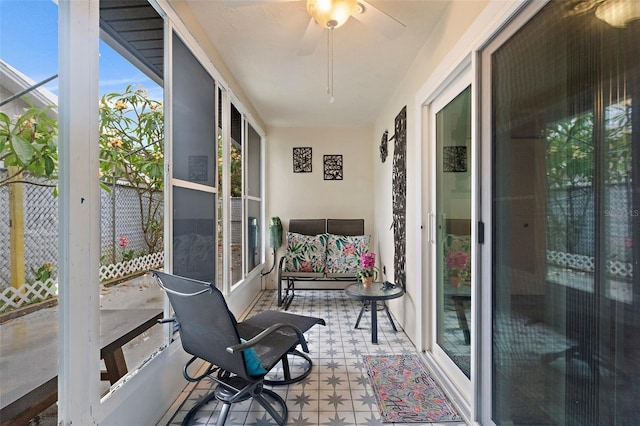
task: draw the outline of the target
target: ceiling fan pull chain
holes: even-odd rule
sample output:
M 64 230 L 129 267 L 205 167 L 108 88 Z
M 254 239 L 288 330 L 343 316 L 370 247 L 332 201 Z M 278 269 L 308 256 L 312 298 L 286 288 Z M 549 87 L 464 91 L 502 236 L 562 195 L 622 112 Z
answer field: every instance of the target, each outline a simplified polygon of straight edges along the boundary
M 327 52 L 328 56 L 327 61 L 327 92 L 330 97 L 330 103 L 334 103 L 333 88 L 333 28 L 330 28 L 328 32 L 327 43 Z

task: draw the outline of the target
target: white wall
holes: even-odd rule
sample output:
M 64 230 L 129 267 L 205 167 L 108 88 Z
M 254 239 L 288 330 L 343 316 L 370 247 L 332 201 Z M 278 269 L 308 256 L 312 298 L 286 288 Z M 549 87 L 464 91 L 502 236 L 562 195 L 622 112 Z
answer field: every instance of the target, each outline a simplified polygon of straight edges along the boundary
M 420 136 L 416 131 L 416 121 L 420 119 L 421 112 L 415 109 L 415 96 L 427 80 L 431 77 L 445 57 L 450 54 L 454 46 L 489 2 L 477 0 L 451 2 L 431 34 L 393 96 L 389 99 L 374 125 L 374 142 L 378 145 L 385 129 L 389 130 L 390 136 L 394 134 L 394 119 L 403 107 L 407 105 L 407 170 L 406 273 L 407 293 L 405 297 L 393 301 L 389 304 L 392 312 L 415 344 L 419 342 L 419 324 L 422 306 L 420 289 L 428 286 L 418 274 L 421 260 L 418 248 L 425 236 L 420 217 L 421 200 L 417 190 L 428 165 L 415 166 L 419 151 Z M 393 280 L 393 233 L 389 228 L 392 221 L 391 202 L 392 157 L 394 146 L 392 141 L 389 145 L 389 159 L 382 164 L 376 154 L 373 158 L 374 176 L 374 186 L 380 190 L 375 200 L 375 230 L 382 255 L 381 262 L 387 266 L 387 277 Z
M 266 148 L 266 190 L 267 196 L 266 213 L 267 220 L 275 215 L 281 218 L 285 233 L 289 219 L 312 218 L 363 218 L 365 222 L 365 233 L 372 234 L 375 243 L 374 227 L 373 198 L 380 188 L 374 188 L 371 160 L 375 146 L 371 143 L 372 134 L 370 129 L 361 127 L 349 128 L 312 128 L 301 127 L 297 128 L 268 128 Z M 293 173 L 293 147 L 312 147 L 312 173 Z M 343 180 L 324 180 L 323 167 L 323 155 L 343 155 Z M 276 274 L 275 270 L 264 279 L 268 288 L 276 288 Z M 271 265 L 272 257 L 269 253 L 266 264 Z M 276 255 L 281 256 L 284 251 L 284 244 Z

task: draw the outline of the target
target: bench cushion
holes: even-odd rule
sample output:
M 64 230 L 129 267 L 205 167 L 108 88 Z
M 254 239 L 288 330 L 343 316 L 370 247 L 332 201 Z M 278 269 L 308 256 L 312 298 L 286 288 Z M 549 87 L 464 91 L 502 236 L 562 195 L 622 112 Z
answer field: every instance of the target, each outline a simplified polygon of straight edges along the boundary
M 370 235 L 348 236 L 328 234 L 327 245 L 326 273 L 338 276 L 355 275 L 360 265 L 360 254 L 368 251 Z
M 284 272 L 323 273 L 325 269 L 326 257 L 327 234 L 322 234 L 310 236 L 297 233 L 287 232 L 287 247 L 285 255 Z

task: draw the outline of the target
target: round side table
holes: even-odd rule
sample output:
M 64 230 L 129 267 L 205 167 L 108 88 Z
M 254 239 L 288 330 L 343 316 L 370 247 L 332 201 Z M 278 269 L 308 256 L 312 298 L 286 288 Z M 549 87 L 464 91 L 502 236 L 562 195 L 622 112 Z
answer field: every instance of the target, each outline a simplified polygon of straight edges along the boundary
M 371 286 L 367 288 L 363 287 L 361 281 L 350 285 L 345 288 L 345 292 L 347 296 L 354 299 L 363 301 L 363 305 L 360 312 L 354 328 L 358 328 L 361 319 L 367 305 L 370 305 L 371 317 L 371 327 L 372 343 L 377 344 L 377 302 L 381 301 L 388 318 L 394 331 L 398 331 L 389 312 L 385 301 L 401 297 L 404 293 L 404 289 L 400 286 L 396 286 L 388 282 L 373 282 Z

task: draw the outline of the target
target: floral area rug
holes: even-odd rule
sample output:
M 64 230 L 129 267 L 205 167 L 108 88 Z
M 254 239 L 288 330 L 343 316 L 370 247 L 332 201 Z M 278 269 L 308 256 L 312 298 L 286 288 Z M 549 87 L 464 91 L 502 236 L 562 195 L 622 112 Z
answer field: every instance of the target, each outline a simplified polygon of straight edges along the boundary
M 430 373 L 416 355 L 397 355 L 379 356 L 365 355 L 364 360 L 382 418 L 384 422 L 405 423 L 415 423 L 464 421 L 453 405 L 433 379 Z

